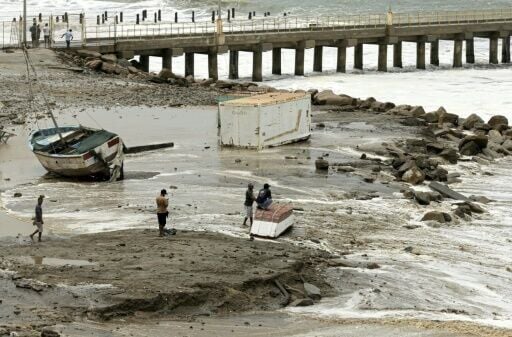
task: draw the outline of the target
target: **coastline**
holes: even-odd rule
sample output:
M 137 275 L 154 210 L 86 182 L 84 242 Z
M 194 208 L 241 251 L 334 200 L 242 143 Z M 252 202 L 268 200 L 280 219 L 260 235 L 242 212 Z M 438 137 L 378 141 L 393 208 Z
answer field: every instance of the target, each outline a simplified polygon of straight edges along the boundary
M 382 233 L 390 229 L 391 225 L 396 225 L 407 218 L 406 214 L 400 214 L 398 219 L 390 220 L 389 214 L 378 214 L 378 207 L 362 204 L 364 200 L 381 199 L 385 206 L 400 205 L 410 205 L 423 213 L 429 208 L 417 205 L 412 200 L 416 198 L 410 186 L 396 181 L 395 177 L 387 172 L 382 159 L 378 161 L 379 157 L 388 157 L 389 150 L 382 143 L 393 143 L 397 138 L 397 129 L 401 132 L 397 139 L 420 138 L 424 135 L 418 132 L 417 126 L 400 125 L 397 121 L 405 118 L 391 114 L 387 116 L 370 111 L 349 111 L 331 106 L 318 107 L 315 116 L 315 123 L 319 142 L 313 143 L 310 147 L 318 146 L 318 151 L 304 154 L 304 146 L 297 144 L 284 149 L 276 155 L 271 150 L 267 154 L 272 162 L 272 166 L 266 166 L 259 164 L 260 158 L 254 158 L 245 152 L 223 153 L 227 158 L 221 157 L 222 165 L 227 177 L 228 173 L 233 175 L 242 170 L 235 162 L 237 157 L 243 157 L 249 168 L 261 165 L 262 169 L 258 173 L 264 176 L 271 169 L 277 170 L 277 165 L 288 165 L 280 172 L 269 176 L 275 179 L 288 183 L 294 180 L 286 181 L 286 169 L 295 174 L 305 175 L 303 171 L 304 166 L 313 167 L 318 154 L 322 156 L 329 161 L 330 170 L 322 173 L 326 175 L 325 179 L 333 179 L 328 182 L 344 192 L 338 191 L 338 195 L 334 195 L 334 188 L 317 195 L 322 203 L 318 205 L 304 202 L 304 214 L 299 218 L 308 225 L 322 223 L 326 228 L 307 227 L 307 238 L 293 234 L 283 240 L 288 244 L 299 243 L 307 245 L 312 245 L 320 252 L 326 249 L 340 249 L 345 249 L 349 255 L 348 261 L 331 262 L 330 267 L 357 271 L 362 260 L 367 264 L 378 258 L 378 253 L 366 258 L 360 254 L 373 248 L 372 238 L 368 238 L 364 230 Z M 239 175 L 224 182 L 205 182 L 206 187 L 211 184 L 215 187 L 226 184 L 234 189 L 240 189 L 244 179 Z M 205 152 L 205 146 L 210 146 L 212 137 L 204 139 L 191 139 L 189 143 L 198 142 L 201 149 L 190 153 L 196 157 Z M 499 329 L 495 331 L 491 328 L 474 328 L 485 336 L 508 336 L 508 331 Z M 300 198 L 310 199 L 304 191 L 300 191 L 298 196 L 294 198 L 292 192 L 283 189 L 280 196 L 284 199 L 293 197 L 295 202 L 300 203 Z M 378 248 L 405 249 L 401 244 L 407 242 L 393 242 L 388 238 L 383 238 L 383 247 Z M 422 323 L 418 320 L 417 324 L 423 332 L 432 328 L 445 328 L 442 323 Z M 338 239 L 329 237 L 329 230 L 338 229 L 338 223 L 342 223 L 346 226 Z M 439 203 L 435 200 L 430 207 L 445 213 L 452 203 Z M 343 142 L 343 150 L 332 146 L 340 139 L 332 138 L 340 130 L 344 131 Z M 160 115 L 155 112 L 154 117 L 158 122 L 163 121 L 163 116 L 169 111 L 163 111 Z M 402 192 L 412 194 L 412 199 L 404 199 L 396 196 Z M 391 151 L 399 153 L 406 152 L 408 156 L 412 151 L 393 147 Z M 228 214 L 228 209 L 220 209 L 232 221 L 239 218 Z M 391 261 L 377 262 L 383 266 L 384 271 L 391 265 Z M 245 232 L 242 228 L 240 231 L 230 232 L 229 235 L 240 236 Z M 468 219 L 454 221 L 456 226 L 463 226 Z M 341 215 L 339 210 L 333 211 L 332 207 L 339 204 L 343 205 Z M 313 190 L 314 186 L 294 186 L 303 190 Z M 363 326 L 380 322 L 372 320 L 364 320 Z M 431 228 L 429 222 L 429 226 L 421 227 L 420 232 L 440 225 L 434 224 Z M 354 158 L 366 152 L 368 159 Z M 314 172 L 305 176 L 313 179 L 319 172 Z M 158 98 L 158 93 L 148 99 L 157 102 Z M 358 124 L 361 119 L 373 128 Z M 183 180 L 183 186 L 191 185 L 190 180 Z M 40 187 L 35 186 L 33 193 L 38 194 Z M 190 151 L 186 143 L 181 151 Z M 185 211 L 186 216 L 192 217 L 192 211 Z M 427 146 L 427 144 L 412 144 L 416 147 Z M 25 250 L 30 248 L 22 246 L 14 249 Z M 456 328 L 453 336 L 466 336 L 463 334 L 457 334 Z M 53 251 L 46 256 L 57 257 Z M 400 325 L 399 321 L 389 320 L 394 324 Z M 351 205 L 352 209 L 345 208 L 345 203 Z M 409 114 L 412 108 L 402 110 Z M 200 196 L 197 207 L 201 210 Z M 127 207 L 126 212 L 133 212 L 133 209 Z M 176 166 L 185 164 L 177 160 Z M 175 194 L 184 193 L 180 188 Z M 308 240 L 312 238 L 322 244 Z M 377 101 L 370 101 L 370 107 Z M 144 210 L 144 212 L 151 214 L 151 210 Z M 125 120 L 127 115 L 119 115 Z M 469 329 L 468 335 L 475 333 Z M 192 94 L 195 88 L 188 89 Z M 140 205 L 130 206 L 139 209 Z M 53 273 L 50 267 L 46 272 Z M 329 156 L 325 156 L 327 147 Z M 227 203 L 231 204 L 231 199 L 227 199 Z M 56 205 L 60 204 L 61 200 L 57 200 Z M 377 235 L 373 240 L 380 240 Z M 419 255 L 427 253 L 422 250 Z M 17 184 L 14 180 L 9 184 Z M 186 208 L 185 204 L 178 207 Z M 368 208 L 363 211 L 363 205 Z M 283 160 L 286 155 L 290 158 Z M 415 331 L 407 331 L 411 334 Z M 354 287 L 349 290 L 358 289 Z M 131 230 L 124 234 L 129 234 Z M 412 231 L 417 229 L 408 229 Z M 276 157 L 280 158 L 279 162 Z

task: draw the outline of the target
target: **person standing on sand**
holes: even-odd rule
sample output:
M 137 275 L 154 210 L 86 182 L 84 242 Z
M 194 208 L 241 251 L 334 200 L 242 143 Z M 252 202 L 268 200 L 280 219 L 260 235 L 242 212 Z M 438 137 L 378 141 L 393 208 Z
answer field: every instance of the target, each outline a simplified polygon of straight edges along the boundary
M 38 47 L 40 46 L 40 42 L 41 28 L 39 24 L 37 25 L 36 36 L 36 46 Z
M 248 184 L 248 189 L 246 190 L 244 206 L 245 210 L 245 216 L 243 224 L 243 226 L 246 226 L 247 220 L 250 219 L 250 225 L 252 228 L 253 222 L 253 204 L 256 198 L 255 199 L 254 192 L 254 185 L 251 183 Z
M 44 42 L 45 48 L 49 48 L 50 46 L 50 33 L 48 25 L 48 23 L 47 22 L 43 28 Z
M 44 225 L 43 219 L 42 204 L 44 199 L 44 195 L 40 195 L 36 206 L 35 209 L 35 216 L 33 224 L 34 225 L 38 228 L 30 235 L 30 237 L 33 242 L 34 238 L 34 235 L 38 233 L 38 241 L 40 242 L 42 241 L 43 223 Z
M 156 198 L 157 210 L 157 215 L 159 227 L 159 236 L 161 237 L 165 236 L 165 231 L 166 221 L 169 214 L 168 209 L 169 202 L 167 197 L 167 191 L 164 189 L 162 189 L 160 195 Z
M 33 48 L 37 47 L 37 29 L 36 23 L 33 23 L 33 24 L 30 28 L 31 37 L 32 45 Z
M 71 41 L 73 40 L 72 29 L 68 29 L 70 30 L 66 32 L 61 36 L 61 38 L 65 37 L 66 44 L 66 48 L 69 49 L 70 47 Z

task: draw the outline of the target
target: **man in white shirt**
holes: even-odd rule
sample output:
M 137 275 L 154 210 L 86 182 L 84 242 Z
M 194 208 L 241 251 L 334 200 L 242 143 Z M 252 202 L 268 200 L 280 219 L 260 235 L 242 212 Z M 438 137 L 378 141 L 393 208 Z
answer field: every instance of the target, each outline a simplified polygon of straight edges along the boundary
M 69 29 L 69 31 L 65 32 L 61 37 L 61 38 L 65 37 L 66 43 L 66 48 L 68 49 L 70 48 L 70 44 L 73 39 L 72 30 L 73 29 Z
M 48 23 L 47 22 L 43 28 L 44 41 L 45 47 L 45 48 L 49 48 L 50 46 L 50 33 L 48 25 Z

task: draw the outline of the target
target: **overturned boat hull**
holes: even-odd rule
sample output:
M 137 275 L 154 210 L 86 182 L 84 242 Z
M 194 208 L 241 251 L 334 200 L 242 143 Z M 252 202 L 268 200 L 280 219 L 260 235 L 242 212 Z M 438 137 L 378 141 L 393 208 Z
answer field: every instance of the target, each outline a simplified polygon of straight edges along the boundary
M 29 139 L 29 146 L 43 167 L 48 171 L 62 176 L 76 178 L 82 178 L 91 177 L 109 179 L 116 175 L 114 178 L 122 178 L 122 171 L 124 155 L 123 150 L 123 143 L 121 139 L 118 135 L 102 130 L 79 127 L 62 127 L 60 128 L 43 129 L 33 133 Z M 61 134 L 65 144 L 60 139 L 59 132 Z

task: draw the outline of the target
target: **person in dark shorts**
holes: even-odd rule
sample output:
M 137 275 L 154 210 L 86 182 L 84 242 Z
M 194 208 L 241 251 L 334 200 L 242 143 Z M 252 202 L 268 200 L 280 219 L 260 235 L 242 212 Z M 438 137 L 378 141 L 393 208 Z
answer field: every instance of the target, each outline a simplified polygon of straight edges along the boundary
M 247 221 L 249 218 L 251 227 L 252 227 L 253 223 L 253 205 L 256 198 L 255 199 L 254 192 L 254 185 L 251 183 L 248 184 L 248 189 L 246 190 L 244 206 L 245 214 L 245 216 L 243 224 L 245 226 L 247 225 Z
M 165 237 L 165 231 L 166 221 L 169 214 L 168 209 L 169 202 L 167 197 L 167 191 L 164 189 L 162 189 L 160 195 L 156 198 L 157 210 L 157 215 L 159 227 L 159 236 L 163 237 L 164 235 Z

